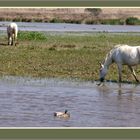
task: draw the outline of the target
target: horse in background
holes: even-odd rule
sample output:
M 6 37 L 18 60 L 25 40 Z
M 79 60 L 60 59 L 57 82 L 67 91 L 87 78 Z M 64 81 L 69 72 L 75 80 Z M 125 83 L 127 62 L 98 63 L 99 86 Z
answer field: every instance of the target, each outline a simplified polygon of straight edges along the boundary
M 17 37 L 18 31 L 18 27 L 16 23 L 10 23 L 7 27 L 8 43 L 8 45 L 15 45 L 16 46 Z
M 103 82 L 108 71 L 109 67 L 112 63 L 116 63 L 118 68 L 118 73 L 119 77 L 118 78 L 120 83 L 122 80 L 122 65 L 127 65 L 130 70 L 136 81 L 136 82 L 140 82 L 139 81 L 133 68 L 131 67 L 139 64 L 140 64 L 140 46 L 136 46 L 120 45 L 116 45 L 106 56 L 104 63 L 103 65 L 101 62 L 100 66 L 101 64 L 100 75 L 100 82 Z

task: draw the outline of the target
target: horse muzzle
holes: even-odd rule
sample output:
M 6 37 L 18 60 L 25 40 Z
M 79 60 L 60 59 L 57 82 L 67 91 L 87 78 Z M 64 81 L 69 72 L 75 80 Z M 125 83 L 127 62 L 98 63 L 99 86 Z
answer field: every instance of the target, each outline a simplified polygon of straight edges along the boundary
M 104 82 L 104 78 L 100 78 L 100 82 Z

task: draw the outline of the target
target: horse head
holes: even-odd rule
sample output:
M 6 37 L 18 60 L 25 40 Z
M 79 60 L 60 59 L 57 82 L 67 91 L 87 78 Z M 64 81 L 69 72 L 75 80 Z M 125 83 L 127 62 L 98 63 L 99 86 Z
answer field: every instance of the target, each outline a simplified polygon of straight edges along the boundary
M 107 68 L 103 65 L 105 64 L 100 63 L 100 82 L 103 82 L 107 73 Z

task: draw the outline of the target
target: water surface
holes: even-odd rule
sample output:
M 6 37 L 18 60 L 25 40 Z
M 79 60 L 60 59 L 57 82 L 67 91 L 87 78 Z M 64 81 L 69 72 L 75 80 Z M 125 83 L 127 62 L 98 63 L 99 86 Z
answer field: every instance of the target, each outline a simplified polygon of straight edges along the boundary
M 128 32 L 136 32 L 134 33 L 140 32 L 140 26 L 138 25 L 133 26 L 129 25 L 95 25 L 79 24 L 75 24 L 59 23 L 46 23 L 30 22 L 17 22 L 17 24 L 19 28 L 19 30 L 24 31 L 39 31 L 56 32 L 92 32 L 108 32 L 115 33 L 119 32 L 123 33 Z M 1 31 L 5 31 L 7 26 L 10 23 L 8 22 L 0 22 L 0 29 Z
M 53 79 L 37 79 L 17 77 L 4 77 L 0 79 L 0 127 L 140 127 L 140 86 L 131 84 L 122 84 L 120 88 L 117 83 L 106 82 L 103 86 L 96 86 L 97 82 L 87 82 L 71 80 Z M 52 115 L 56 111 L 63 111 L 67 108 L 71 115 L 70 119 L 64 119 L 56 118 Z

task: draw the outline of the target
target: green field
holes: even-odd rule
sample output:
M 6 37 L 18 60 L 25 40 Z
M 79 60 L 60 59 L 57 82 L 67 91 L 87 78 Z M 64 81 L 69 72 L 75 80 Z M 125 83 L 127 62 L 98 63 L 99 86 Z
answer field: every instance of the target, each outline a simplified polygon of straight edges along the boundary
M 140 44 L 140 40 L 139 35 L 130 33 L 125 34 L 97 33 L 51 33 L 27 32 L 20 32 L 18 36 L 18 46 L 7 46 L 7 39 L 6 34 L 0 35 L 0 75 L 24 76 L 39 77 L 49 77 L 70 78 L 74 78 L 84 80 L 99 80 L 99 62 L 103 61 L 107 52 L 117 44 L 121 44 L 138 45 Z M 108 73 L 106 77 L 107 80 L 118 80 L 118 71 L 114 63 L 109 69 Z M 127 81 L 134 80 L 132 76 L 131 77 L 130 72 L 125 66 L 123 69 L 123 80 Z M 138 66 L 136 67 L 136 71 L 140 76 L 140 70 Z

